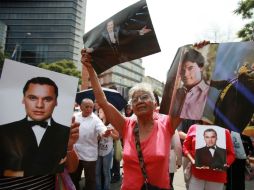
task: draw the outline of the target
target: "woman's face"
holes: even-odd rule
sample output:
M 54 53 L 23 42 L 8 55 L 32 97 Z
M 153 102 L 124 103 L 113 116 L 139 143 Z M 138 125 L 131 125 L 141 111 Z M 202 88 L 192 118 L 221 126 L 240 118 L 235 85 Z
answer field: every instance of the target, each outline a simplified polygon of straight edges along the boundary
M 126 108 L 126 114 L 129 114 L 127 115 L 131 114 L 132 110 L 131 106 L 129 104 Z
M 98 115 L 100 119 L 104 119 L 105 117 L 104 111 L 100 108 L 98 111 Z
M 144 91 L 137 91 L 133 94 L 132 99 L 132 108 L 135 115 L 139 116 L 144 114 L 148 114 L 154 111 L 155 107 L 155 104 L 150 94 Z

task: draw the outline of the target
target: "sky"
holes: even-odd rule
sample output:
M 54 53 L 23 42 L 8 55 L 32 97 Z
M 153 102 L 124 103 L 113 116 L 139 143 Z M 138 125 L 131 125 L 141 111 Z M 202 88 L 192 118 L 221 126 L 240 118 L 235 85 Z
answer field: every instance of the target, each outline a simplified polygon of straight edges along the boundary
M 237 31 L 244 25 L 244 21 L 242 20 L 240 15 L 236 15 L 232 12 L 238 7 L 238 0 L 159 0 L 146 0 L 155 31 L 161 50 L 161 52 L 141 58 L 143 61 L 142 65 L 145 69 L 145 75 L 150 76 L 162 82 L 166 82 L 166 75 L 174 58 L 178 48 L 187 44 L 191 44 L 205 40 L 209 40 L 212 42 L 227 42 L 240 41 L 236 35 Z M 129 6 L 137 2 L 137 0 L 87 0 L 87 5 L 85 27 L 85 32 L 89 31 L 110 17 Z

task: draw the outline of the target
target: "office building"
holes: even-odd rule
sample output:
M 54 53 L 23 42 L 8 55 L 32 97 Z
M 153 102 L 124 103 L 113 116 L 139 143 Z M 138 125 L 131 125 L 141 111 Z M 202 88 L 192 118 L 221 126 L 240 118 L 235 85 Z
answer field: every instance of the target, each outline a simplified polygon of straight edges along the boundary
M 142 66 L 142 61 L 141 59 L 137 59 L 132 61 L 123 63 L 113 67 L 110 69 L 99 75 L 101 84 L 106 87 L 112 87 L 112 86 L 116 87 L 119 92 L 124 96 L 126 100 L 128 99 L 128 95 L 129 89 L 137 83 L 141 83 L 144 76 L 145 69 Z
M 43 62 L 53 62 L 57 60 L 66 59 L 74 61 L 80 70 L 81 69 L 80 58 L 80 51 L 83 46 L 83 39 L 85 20 L 86 4 L 87 0 L 5 0 L 0 0 L 0 25 L 1 35 L 0 38 L 6 40 L 3 44 L 6 53 L 13 56 L 15 60 L 33 65 L 36 65 Z M 127 99 L 129 89 L 136 83 L 142 82 L 144 75 L 144 70 L 141 59 L 130 61 L 111 68 L 100 75 L 100 80 L 103 86 L 108 87 L 115 86 L 120 93 Z M 82 89 L 89 88 L 88 75 L 83 68 L 82 82 L 84 82 Z M 5 25 L 4 29 L 1 28 Z
M 163 93 L 164 87 L 164 83 L 163 83 L 158 80 L 154 78 L 149 76 L 145 76 L 142 81 L 142 82 L 149 83 L 155 91 L 156 91 L 157 95 L 161 97 Z
M 114 87 L 123 95 L 126 100 L 128 100 L 128 95 L 129 89 L 137 83 L 143 82 L 142 81 L 144 76 L 144 72 L 145 70 L 142 66 L 142 59 L 138 59 L 131 61 L 120 64 L 113 67 L 100 74 L 99 77 L 100 82 L 103 87 Z M 87 72 L 86 69 L 83 69 L 83 76 L 82 74 L 83 80 L 82 78 L 83 84 L 82 89 L 86 89 L 90 87 L 91 85 L 89 81 L 89 77 Z
M 6 40 L 7 30 L 7 25 L 0 21 L 0 51 L 3 51 L 4 53 Z
M 86 0 L 46 0 L 48 1 L 40 0 L 0 0 L 0 21 L 7 25 L 7 35 L 5 47 L 5 51 L 10 55 L 15 54 L 14 57 L 16 60 L 34 65 L 44 62 L 52 62 L 56 60 L 66 59 L 71 60 L 78 64 L 80 60 L 80 50 L 83 46 L 82 37 L 84 33 L 85 16 L 86 6 Z

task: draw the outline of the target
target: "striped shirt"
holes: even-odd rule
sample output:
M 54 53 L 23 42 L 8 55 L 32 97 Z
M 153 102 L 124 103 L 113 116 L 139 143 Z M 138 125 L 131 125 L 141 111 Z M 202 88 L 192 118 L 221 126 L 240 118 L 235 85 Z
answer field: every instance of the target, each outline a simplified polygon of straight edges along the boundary
M 20 177 L 12 177 L 0 178 L 0 190 L 54 190 L 55 188 L 55 175 L 44 175 L 42 176 L 38 176 Z

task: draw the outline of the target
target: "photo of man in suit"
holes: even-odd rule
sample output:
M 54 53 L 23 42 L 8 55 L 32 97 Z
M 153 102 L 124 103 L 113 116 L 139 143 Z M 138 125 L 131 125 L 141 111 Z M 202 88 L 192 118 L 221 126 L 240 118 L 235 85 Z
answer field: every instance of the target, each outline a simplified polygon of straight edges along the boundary
M 226 164 L 226 149 L 221 148 L 216 144 L 217 140 L 217 134 L 216 130 L 212 128 L 209 128 L 205 130 L 203 134 L 206 146 L 201 148 L 196 149 L 195 159 L 195 163 L 196 167 L 203 167 L 207 168 L 208 167 L 211 169 L 224 169 L 224 165 Z
M 97 53 L 93 51 L 98 51 L 98 53 L 103 53 L 103 50 L 105 55 L 110 56 L 111 56 L 112 61 L 121 63 L 130 60 L 126 54 L 127 50 L 125 49 L 131 48 L 128 43 L 132 43 L 133 39 L 134 39 L 138 36 L 142 36 L 149 32 L 153 31 L 145 26 L 139 30 L 127 30 L 122 28 L 118 25 L 115 23 L 113 19 L 109 19 L 105 24 L 105 28 L 100 37 L 99 43 L 93 46 L 94 47 L 87 48 L 87 51 L 91 53 Z
M 126 44 L 126 40 L 128 41 L 132 40 L 130 38 L 130 36 L 138 36 L 138 35 L 142 36 L 151 31 L 151 29 L 148 29 L 145 25 L 142 29 L 138 30 L 126 30 L 122 29 L 114 23 L 114 20 L 109 20 L 106 24 L 106 31 L 103 32 L 102 35 L 105 40 L 110 46 L 113 53 L 115 57 L 118 57 L 119 61 L 120 62 L 124 62 L 129 60 L 128 57 L 125 56 L 123 51 L 121 45 Z M 122 39 L 119 40 L 119 39 L 122 34 Z M 125 40 L 124 40 L 124 37 L 129 38 Z M 124 41 L 120 41 L 121 40 L 122 40 Z
M 36 175 L 50 174 L 63 171 L 64 164 L 66 157 L 67 144 L 69 136 L 69 127 L 60 124 L 54 121 L 52 115 L 57 104 L 58 88 L 54 81 L 47 77 L 35 77 L 27 81 L 23 89 L 23 97 L 22 102 L 25 108 L 26 114 L 24 119 L 6 124 L 0 125 L 0 176 L 17 177 Z
M 84 47 L 86 51 L 92 54 L 93 59 L 92 64 L 97 74 L 99 74 L 116 65 L 126 62 L 141 58 L 161 51 L 156 37 L 155 30 L 152 23 L 146 1 L 142 0 L 129 6 L 115 14 L 94 28 L 83 35 L 83 39 Z

